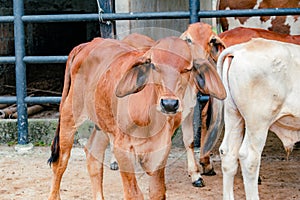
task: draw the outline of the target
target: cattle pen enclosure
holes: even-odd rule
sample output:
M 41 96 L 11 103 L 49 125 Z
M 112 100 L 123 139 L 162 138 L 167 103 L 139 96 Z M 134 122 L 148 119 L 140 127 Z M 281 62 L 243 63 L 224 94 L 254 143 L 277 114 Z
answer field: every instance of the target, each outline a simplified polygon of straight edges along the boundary
M 60 52 L 55 55 L 27 55 L 28 42 L 32 41 L 33 37 L 28 39 L 26 35 L 32 24 L 38 25 L 49 24 L 50 28 L 53 24 L 68 23 L 78 24 L 74 27 L 82 28 L 82 23 L 90 23 L 101 27 L 93 32 L 106 38 L 115 35 L 115 22 L 133 21 L 129 26 L 143 26 L 138 22 L 158 19 L 164 21 L 170 19 L 185 20 L 186 24 L 196 22 L 205 18 L 210 19 L 223 16 L 247 16 L 300 14 L 300 9 L 275 9 L 218 11 L 202 9 L 199 0 L 190 0 L 184 11 L 160 11 L 156 12 L 150 11 L 119 13 L 115 11 L 115 1 L 97 1 L 103 3 L 100 7 L 104 11 L 97 13 L 98 7 L 94 13 L 76 14 L 71 12 L 67 14 L 24 14 L 24 5 L 27 0 L 13 0 L 13 15 L 0 16 L 0 24 L 13 24 L 14 34 L 13 38 L 14 46 L 13 55 L 5 56 L 0 55 L 0 64 L 13 66 L 15 71 L 15 96 L 0 96 L 0 104 L 16 104 L 18 114 L 16 120 L 8 120 L 14 128 L 9 128 L 18 144 L 22 148 L 34 142 L 34 136 L 33 129 L 28 118 L 27 109 L 31 104 L 50 105 L 58 105 L 61 99 L 59 94 L 52 96 L 31 96 L 29 92 L 26 70 L 29 65 L 48 64 L 63 66 L 68 56 Z M 44 199 L 48 196 L 50 181 L 51 169 L 45 164 L 50 154 L 49 147 L 37 147 L 23 154 L 6 145 L 0 146 L 0 176 L 1 180 L 0 187 L 1 199 Z M 286 156 L 281 144 L 274 134 L 269 135 L 262 160 L 261 174 L 263 183 L 260 187 L 260 193 L 261 199 L 300 199 L 300 193 L 298 165 L 300 160 L 299 149 L 295 149 L 291 155 L 289 161 L 285 160 Z M 204 178 L 207 184 L 205 188 L 201 189 L 192 187 L 186 172 L 186 159 L 185 150 L 180 147 L 174 147 L 170 156 L 166 174 L 167 194 L 167 199 L 220 199 L 222 195 L 222 178 L 217 148 L 214 149 L 212 158 L 216 164 L 217 176 Z M 73 151 L 69 166 L 63 182 L 62 193 L 62 199 L 91 199 L 90 184 L 86 169 L 85 156 L 81 145 L 76 145 Z M 106 199 L 122 199 L 122 184 L 117 172 L 110 171 L 106 166 L 106 175 L 104 183 Z M 238 199 L 243 199 L 244 195 L 241 175 L 239 171 L 235 184 L 235 192 Z M 56 119 L 46 120 L 49 126 L 36 131 L 47 131 L 51 138 L 56 127 Z M 143 192 L 147 195 L 147 177 L 142 172 L 138 177 L 142 184 Z M 43 141 L 42 145 L 51 143 L 39 137 L 38 141 Z M 8 134 L 1 133 L 0 137 L 9 137 Z M 180 33 L 180 30 L 172 30 L 172 33 Z M 83 33 L 91 36 L 92 32 L 87 32 Z M 48 70 L 39 69 L 47 74 Z M 201 100 L 207 101 L 207 97 Z

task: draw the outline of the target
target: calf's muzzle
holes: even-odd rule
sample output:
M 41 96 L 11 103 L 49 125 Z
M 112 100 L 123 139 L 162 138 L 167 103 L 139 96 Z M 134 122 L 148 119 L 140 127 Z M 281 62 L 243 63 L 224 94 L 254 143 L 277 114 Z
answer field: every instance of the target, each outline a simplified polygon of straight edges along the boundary
M 171 113 L 176 113 L 179 107 L 179 101 L 176 99 L 161 99 L 160 106 L 161 104 L 162 111 L 168 114 Z

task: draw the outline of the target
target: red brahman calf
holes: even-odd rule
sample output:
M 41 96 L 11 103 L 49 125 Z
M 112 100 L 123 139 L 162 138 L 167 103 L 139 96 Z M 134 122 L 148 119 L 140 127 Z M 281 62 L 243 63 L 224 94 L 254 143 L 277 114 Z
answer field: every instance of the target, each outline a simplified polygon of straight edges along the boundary
M 144 171 L 151 176 L 149 194 L 151 200 L 164 199 L 166 194 L 164 171 L 171 144 L 171 138 L 175 130 L 190 113 L 195 105 L 196 99 L 196 91 L 207 93 L 221 99 L 226 98 L 226 93 L 219 77 L 211 63 L 204 59 L 195 58 L 186 42 L 178 38 L 170 37 L 157 41 L 155 45 L 145 53 L 121 41 L 99 38 L 74 48 L 70 54 L 67 63 L 64 86 L 60 108 L 59 125 L 52 144 L 52 153 L 49 161 L 52 165 L 53 169 L 52 185 L 49 200 L 57 200 L 61 198 L 59 193 L 61 180 L 69 159 L 76 128 L 88 119 L 107 134 L 113 136 L 113 143 L 114 153 L 119 165 L 124 191 L 124 199 L 143 199 L 143 195 L 137 184 L 135 176 L 135 164 L 139 163 Z M 88 170 L 90 174 L 94 199 L 104 199 L 102 189 L 104 152 L 109 141 L 103 133 L 103 138 L 89 141 L 102 147 L 97 159 L 91 154 L 87 153 Z

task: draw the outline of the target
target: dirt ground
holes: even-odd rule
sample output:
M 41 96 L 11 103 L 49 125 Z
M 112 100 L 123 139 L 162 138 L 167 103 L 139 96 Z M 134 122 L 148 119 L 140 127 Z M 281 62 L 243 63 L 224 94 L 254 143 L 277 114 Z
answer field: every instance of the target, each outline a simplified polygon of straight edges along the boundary
M 23 155 L 15 151 L 13 147 L 4 146 L 0 146 L 0 200 L 38 200 L 47 199 L 49 192 L 52 171 L 46 162 L 50 154 L 49 147 L 36 147 L 30 152 Z M 259 187 L 260 197 L 263 200 L 278 199 L 300 199 L 300 150 L 295 148 L 288 161 L 285 160 L 286 156 L 281 144 L 277 137 L 270 133 L 263 155 L 260 174 L 262 178 L 262 183 Z M 187 173 L 186 154 L 183 148 L 174 147 L 171 152 L 166 170 L 167 199 L 173 200 L 192 199 L 217 200 L 222 199 L 222 182 L 221 163 L 217 151 L 214 150 L 213 159 L 217 175 L 210 177 L 205 176 L 206 187 L 200 188 L 194 188 L 191 183 Z M 82 147 L 74 147 L 69 164 L 62 181 L 61 192 L 61 198 L 64 200 L 81 200 L 91 199 L 91 193 L 90 182 L 85 162 L 85 155 Z M 105 198 L 109 200 L 116 200 L 122 199 L 122 183 L 118 171 L 110 171 L 106 164 L 105 171 L 104 184 Z M 245 199 L 241 172 L 239 171 L 235 179 L 235 196 L 237 200 Z M 141 188 L 145 195 L 145 199 L 149 199 L 147 196 L 148 175 L 140 173 L 137 178 Z M 107 151 L 107 160 L 111 157 Z

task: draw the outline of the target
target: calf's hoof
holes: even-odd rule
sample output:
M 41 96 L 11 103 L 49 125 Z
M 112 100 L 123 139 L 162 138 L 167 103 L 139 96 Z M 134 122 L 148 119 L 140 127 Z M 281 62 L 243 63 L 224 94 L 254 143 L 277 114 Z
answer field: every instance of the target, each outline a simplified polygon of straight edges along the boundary
M 114 162 L 110 163 L 110 169 L 113 170 L 118 170 L 119 169 L 118 164 L 115 160 Z
M 205 185 L 204 181 L 200 176 L 200 178 L 192 183 L 194 187 L 204 187 Z
M 211 169 L 207 171 L 205 171 L 201 174 L 203 175 L 208 176 L 215 176 L 216 175 L 216 171 L 215 173 L 214 168 Z
M 262 184 L 262 180 L 260 175 L 258 178 L 258 185 L 261 185 Z

